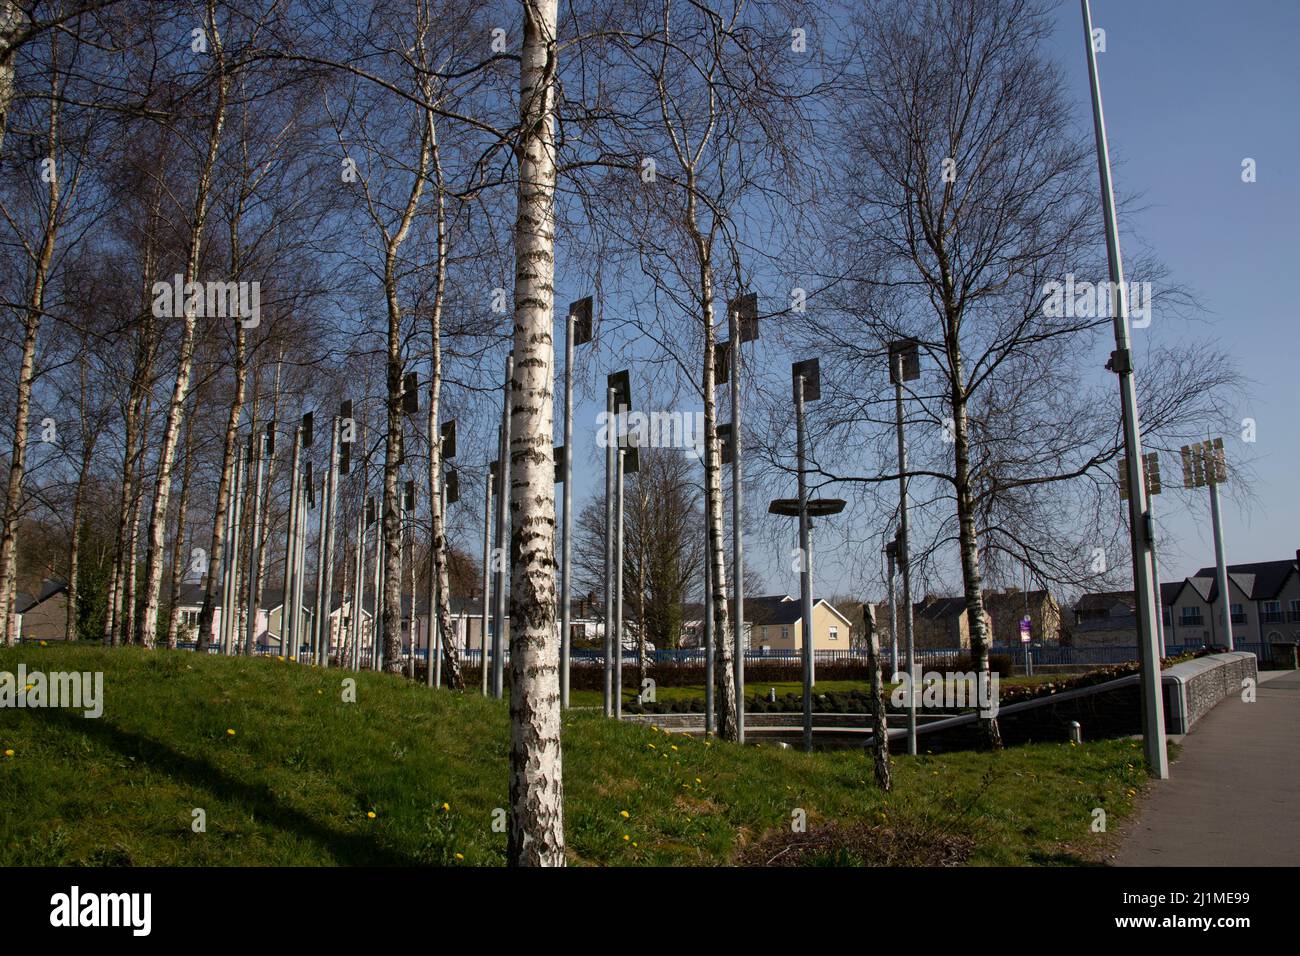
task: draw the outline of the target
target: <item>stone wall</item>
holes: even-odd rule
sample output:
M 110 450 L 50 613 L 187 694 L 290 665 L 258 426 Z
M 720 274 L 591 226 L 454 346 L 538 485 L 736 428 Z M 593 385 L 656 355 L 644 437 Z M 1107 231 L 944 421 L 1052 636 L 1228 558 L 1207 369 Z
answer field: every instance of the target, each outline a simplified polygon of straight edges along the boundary
M 1246 652 L 1233 652 L 1221 654 L 1208 655 L 1178 664 L 1164 670 L 1162 676 L 1165 697 L 1167 720 L 1166 732 L 1170 734 L 1186 734 L 1198 720 L 1230 695 L 1239 695 L 1243 690 L 1242 682 L 1248 678 L 1257 681 L 1258 673 L 1256 655 Z

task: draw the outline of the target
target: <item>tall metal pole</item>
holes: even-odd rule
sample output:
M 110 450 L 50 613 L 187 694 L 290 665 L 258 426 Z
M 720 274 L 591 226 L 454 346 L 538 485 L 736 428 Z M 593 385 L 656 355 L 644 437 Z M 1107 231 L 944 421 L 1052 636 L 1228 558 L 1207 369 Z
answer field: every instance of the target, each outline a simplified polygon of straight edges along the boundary
M 561 642 L 560 681 L 561 707 L 567 709 L 570 705 L 571 576 L 572 545 L 573 389 L 574 335 L 575 317 L 571 311 L 566 320 L 563 441 L 564 446 L 563 481 L 563 511 L 561 571 Z
M 908 754 L 917 755 L 917 671 L 915 658 L 913 608 L 911 595 L 907 465 L 907 459 L 903 421 L 903 356 L 900 351 L 891 359 L 895 364 L 894 370 L 897 442 L 899 471 L 900 519 L 897 548 L 897 559 L 901 570 L 903 614 L 907 661 L 908 685 Z
M 231 511 L 230 532 L 227 538 L 226 553 L 229 557 L 223 589 L 223 602 L 220 635 L 220 654 L 231 655 L 235 637 L 239 603 L 238 596 L 239 560 L 242 513 L 242 500 L 246 485 L 245 473 L 247 466 L 245 450 L 241 444 L 238 451 L 234 485 L 230 507 Z
M 612 554 L 613 546 L 614 468 L 613 457 L 618 438 L 618 423 L 615 417 L 615 389 L 607 388 L 607 425 L 605 459 L 605 522 L 604 599 L 605 609 L 604 622 L 603 701 L 605 717 L 613 716 L 613 683 L 611 647 L 614 627 Z
M 296 648 L 297 635 L 293 632 L 297 621 L 291 612 L 296 584 L 297 540 L 296 534 L 299 517 L 299 466 L 301 454 L 302 429 L 299 425 L 295 428 L 292 447 L 284 570 L 283 574 L 280 634 L 281 651 L 286 660 L 297 656 L 293 652 Z
M 616 558 L 613 568 L 615 580 L 615 622 L 614 715 L 615 719 L 621 719 L 621 709 L 623 685 L 622 672 L 624 637 L 623 575 L 624 559 L 624 487 L 625 449 L 620 445 L 617 450 L 616 489 Z
M 1217 480 L 1211 480 L 1209 484 L 1216 563 L 1216 579 L 1221 605 L 1222 621 L 1228 650 L 1232 651 L 1235 647 L 1232 628 L 1230 592 L 1228 582 L 1222 525 L 1219 489 Z M 1211 469 L 1215 465 L 1211 461 Z
M 1127 303 L 1099 79 L 1093 40 L 1089 0 L 1081 0 L 1086 57 L 1089 72 L 1101 197 L 1103 205 L 1116 348 L 1107 366 L 1119 376 L 1128 472 L 1131 541 L 1134 570 L 1134 587 L 1138 613 L 1145 752 L 1149 771 L 1161 780 L 1169 776 L 1157 638 L 1161 624 L 1156 617 L 1150 549 L 1151 530 L 1147 491 L 1142 472 L 1142 442 L 1130 344 L 1130 332 Z
M 898 671 L 897 611 L 895 590 L 896 568 L 895 554 L 889 551 L 887 558 L 889 621 L 891 644 L 891 675 L 896 675 Z
M 494 478 L 490 465 L 486 471 L 483 543 L 483 568 L 480 643 L 481 685 L 482 694 L 486 697 L 489 691 L 488 670 L 488 638 L 491 603 L 492 523 L 493 484 Z
M 433 675 L 433 687 L 441 688 L 441 674 L 443 659 L 441 605 L 430 607 L 429 618 L 433 630 L 429 642 L 434 659 L 430 669 Z M 440 511 L 445 535 L 447 508 L 447 495 L 445 476 L 439 475 L 439 489 L 438 487 Z M 411 561 L 413 576 L 415 559 L 414 541 L 412 541 Z M 439 595 L 441 584 L 440 579 L 432 594 Z M 451 628 L 451 621 L 446 624 Z M 413 586 L 413 603 L 414 601 L 414 584 Z
M 1154 494 L 1149 499 L 1149 505 L 1152 517 L 1151 561 L 1155 587 L 1156 609 L 1156 616 L 1159 623 L 1158 636 L 1158 660 L 1162 661 L 1166 654 L 1163 598 L 1161 592 L 1157 544 L 1154 533 Z
M 729 333 L 731 344 L 730 392 L 732 419 L 730 439 L 732 444 L 732 499 L 733 573 L 734 613 L 733 617 L 734 639 L 733 673 L 736 695 L 737 742 L 745 743 L 745 647 L 742 487 L 742 439 L 740 393 L 741 357 L 741 332 L 738 308 L 729 308 Z
M 513 352 L 507 356 L 503 403 L 502 434 L 500 444 L 499 471 L 500 477 L 497 484 L 497 546 L 501 554 L 500 566 L 497 573 L 496 611 L 496 627 L 493 637 L 493 696 L 499 700 L 503 696 L 505 632 L 507 612 L 506 587 L 512 533 L 508 509 L 511 493 L 511 411 L 513 368 Z
M 328 668 L 333 634 L 330 618 L 332 609 L 337 520 L 337 495 L 341 417 L 336 415 L 333 420 L 329 462 L 326 477 L 325 505 L 322 516 L 324 544 L 322 567 L 320 573 L 324 578 L 322 598 L 318 600 L 317 615 L 317 662 L 322 667 Z M 340 619 L 344 601 L 340 598 Z
M 408 571 L 410 590 L 410 605 L 407 617 L 407 675 L 409 680 L 415 681 L 415 665 L 418 643 L 418 634 L 416 610 L 417 600 L 417 584 L 415 572 L 415 548 L 414 507 L 404 517 L 401 551 L 405 558 L 404 566 Z M 432 665 L 427 670 L 432 671 Z
M 706 675 L 705 716 L 705 730 L 706 736 L 714 732 L 715 715 L 714 658 L 714 636 L 712 582 L 712 567 L 709 558 L 711 554 L 711 540 L 707 522 L 705 531 L 706 543 L 706 551 L 704 563 L 704 571 L 705 581 L 703 606 L 704 610 L 704 643 L 706 651 L 705 667 Z
M 319 509 L 316 590 L 313 608 L 311 652 L 309 661 L 321 665 L 322 655 L 322 641 L 328 639 L 329 593 L 326 584 L 326 511 L 328 507 L 328 492 L 329 480 L 328 475 L 323 475 L 321 481 L 320 502 Z
M 810 586 L 810 601 L 811 599 L 811 584 L 813 572 L 812 564 L 815 547 L 815 526 L 811 516 L 807 518 L 808 534 L 807 546 L 801 545 L 805 555 L 805 563 L 808 570 Z M 816 684 L 816 657 L 815 634 L 809 629 L 810 638 L 808 642 L 812 647 L 809 667 L 810 681 L 814 688 Z
M 364 565 L 366 532 L 365 527 L 364 500 L 359 500 L 358 505 L 357 533 L 353 587 L 352 613 L 351 617 L 350 666 L 353 671 L 359 670 L 364 594 Z
M 217 630 L 216 640 L 212 641 L 211 630 L 208 635 L 199 635 L 196 651 L 210 644 L 215 644 L 218 653 L 223 652 L 223 641 L 227 616 L 230 558 L 233 518 L 234 490 L 237 486 L 237 469 L 230 483 L 230 490 L 222 517 L 223 539 L 225 543 L 220 564 L 213 572 L 220 574 L 220 589 L 218 593 L 219 607 L 214 609 L 213 622 Z
M 382 531 L 383 522 L 377 507 L 375 525 L 375 566 L 373 572 L 373 607 L 370 632 L 371 644 L 369 656 L 371 668 L 376 671 L 380 670 L 382 662 L 382 652 L 380 638 L 380 625 L 382 618 L 381 608 L 384 584 L 383 561 L 384 541 Z
M 305 637 L 310 653 L 310 637 L 307 632 L 307 616 L 304 610 L 304 594 L 306 586 L 306 564 L 308 513 L 308 485 L 304 480 L 300 485 L 300 494 L 298 532 L 298 550 L 294 613 L 295 617 L 295 661 L 301 660 L 301 646 Z
M 794 393 L 796 417 L 799 513 L 798 522 L 800 545 L 800 583 L 802 612 L 803 704 L 803 743 L 805 752 L 812 752 L 813 634 L 813 621 L 811 575 L 811 561 L 808 507 L 805 466 L 804 377 L 800 375 L 794 378 Z
M 254 487 L 254 494 L 251 504 L 253 515 L 252 534 L 248 575 L 248 606 L 244 652 L 246 656 L 253 654 L 256 636 L 257 617 L 260 595 L 258 589 L 258 567 L 260 562 L 261 544 L 261 503 L 264 485 L 264 466 L 266 455 L 266 438 L 254 432 L 254 443 L 257 449 L 256 460 L 256 479 Z

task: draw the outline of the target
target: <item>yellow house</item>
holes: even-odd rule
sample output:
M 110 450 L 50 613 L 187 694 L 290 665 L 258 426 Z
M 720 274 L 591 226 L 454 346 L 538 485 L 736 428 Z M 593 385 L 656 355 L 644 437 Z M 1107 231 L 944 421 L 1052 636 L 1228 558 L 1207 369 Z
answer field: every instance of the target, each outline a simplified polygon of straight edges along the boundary
M 804 644 L 801 601 L 788 595 L 770 595 L 745 599 L 745 614 L 749 637 L 749 647 L 754 650 L 787 651 L 801 650 Z M 813 606 L 813 649 L 817 651 L 850 650 L 852 629 L 850 621 L 825 600 L 816 599 Z

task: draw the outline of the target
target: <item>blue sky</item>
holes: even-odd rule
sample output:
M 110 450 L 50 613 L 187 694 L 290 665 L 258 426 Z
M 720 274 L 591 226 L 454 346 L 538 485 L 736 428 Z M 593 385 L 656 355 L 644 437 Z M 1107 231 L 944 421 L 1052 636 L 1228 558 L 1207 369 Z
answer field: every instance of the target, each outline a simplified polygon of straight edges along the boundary
M 1294 45 L 1300 33 L 1300 5 L 1290 0 L 1249 0 L 1233 3 L 1162 0 L 1103 0 L 1093 3 L 1093 25 L 1106 29 L 1107 49 L 1098 59 L 1116 189 L 1142 195 L 1144 209 L 1120 228 L 1129 235 L 1134 230 L 1160 255 L 1175 280 L 1190 285 L 1206 310 L 1205 323 L 1191 328 L 1194 337 L 1216 340 L 1236 361 L 1251 384 L 1242 415 L 1256 419 L 1257 442 L 1246 449 L 1238 436 L 1224 436 L 1228 453 L 1247 452 L 1255 459 L 1254 501 L 1225 500 L 1225 543 L 1230 563 L 1290 557 L 1300 545 L 1300 414 L 1300 320 L 1291 281 L 1296 272 L 1300 185 L 1295 163 L 1300 153 L 1300 65 Z M 1163 527 L 1161 578 L 1174 580 L 1214 561 L 1207 497 L 1192 502 L 1164 494 L 1155 500 Z M 1079 4 L 1066 0 L 1057 11 L 1058 30 L 1053 43 L 1081 109 L 1087 109 L 1088 89 Z M 1247 156 L 1257 162 L 1257 182 L 1242 183 L 1240 165 Z M 1164 461 L 1165 483 L 1179 479 L 1174 461 Z M 1159 313 L 1147 334 L 1162 334 Z M 1165 335 L 1186 334 L 1186 324 L 1164 331 Z
M 1296 415 L 1300 367 L 1297 309 L 1290 287 L 1300 208 L 1300 180 L 1293 165 L 1300 152 L 1296 102 L 1300 95 L 1300 66 L 1293 47 L 1300 30 L 1300 4 L 1292 0 L 1247 0 L 1232 4 L 1162 0 L 1095 0 L 1093 23 L 1106 31 L 1106 49 L 1099 62 L 1115 186 L 1122 195 L 1139 197 L 1140 211 L 1121 222 L 1121 238 L 1129 255 L 1149 246 L 1169 270 L 1172 281 L 1190 288 L 1205 311 L 1193 321 L 1157 313 L 1150 329 L 1133 331 L 1139 362 L 1145 337 L 1212 342 L 1230 354 L 1250 383 L 1241 416 L 1255 419 L 1258 441 L 1245 447 L 1237 434 L 1224 434 L 1230 460 L 1244 455 L 1253 462 L 1251 495 L 1228 494 L 1224 505 L 1226 553 L 1232 564 L 1290 557 L 1300 545 L 1300 421 Z M 1159 524 L 1161 579 L 1174 581 L 1214 561 L 1207 494 L 1164 493 L 1154 501 Z M 1058 60 L 1083 133 L 1091 140 L 1089 93 L 1079 4 L 1063 0 L 1055 11 L 1056 33 L 1043 53 Z M 591 442 L 598 402 L 580 399 L 575 422 L 578 509 L 604 478 Z M 784 560 L 761 539 L 748 544 L 747 561 L 766 576 L 769 591 L 798 587 Z M 862 576 L 832 559 L 820 565 L 818 594 L 862 590 Z M 556 317 L 566 302 L 591 290 L 570 288 L 560 270 Z M 1181 483 L 1180 462 L 1165 455 L 1162 471 L 1166 487 Z M 605 366 L 578 366 L 588 393 Z M 1242 160 L 1256 160 L 1257 182 L 1242 183 Z

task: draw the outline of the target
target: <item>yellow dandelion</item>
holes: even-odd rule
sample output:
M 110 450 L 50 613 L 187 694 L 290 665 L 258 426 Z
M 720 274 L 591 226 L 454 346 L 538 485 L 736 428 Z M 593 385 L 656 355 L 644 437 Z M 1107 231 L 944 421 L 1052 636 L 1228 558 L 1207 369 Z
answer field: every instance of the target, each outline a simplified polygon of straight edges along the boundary
M 6 749 L 4 752 L 4 756 L 7 758 L 13 758 L 16 752 L 12 749 Z
M 695 779 L 695 783 L 697 784 L 701 784 L 702 783 L 701 778 L 696 777 Z
M 631 845 L 632 845 L 633 848 L 637 848 L 638 846 L 637 842 L 633 841 Z
M 373 811 L 367 811 L 367 819 L 375 819 L 377 814 Z
M 675 745 L 670 745 L 670 749 L 673 751 L 677 751 L 678 749 L 679 748 Z
M 450 808 L 449 803 L 444 802 L 441 806 L 441 809 L 445 812 L 449 812 Z
M 236 731 L 232 728 L 228 728 L 226 732 L 227 736 L 232 737 L 236 735 Z
M 626 819 L 630 817 L 629 811 L 623 810 L 619 812 L 621 817 Z
M 457 852 L 453 855 L 457 861 L 463 861 L 465 858 L 462 853 Z
M 48 646 L 47 642 L 43 640 L 39 642 L 39 646 L 44 647 Z
M 627 834 L 623 834 L 623 840 L 626 841 L 630 841 L 630 836 Z

